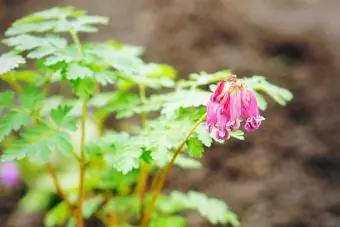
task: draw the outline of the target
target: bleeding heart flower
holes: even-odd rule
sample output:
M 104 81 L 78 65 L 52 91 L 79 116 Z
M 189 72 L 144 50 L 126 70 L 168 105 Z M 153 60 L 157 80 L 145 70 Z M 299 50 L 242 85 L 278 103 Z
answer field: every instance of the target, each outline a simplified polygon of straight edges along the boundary
M 242 122 L 244 122 L 244 127 L 246 131 L 251 132 L 259 128 L 262 122 L 265 118 L 260 115 L 257 99 L 253 91 L 246 89 L 245 85 L 238 82 L 235 74 L 232 74 L 228 81 L 222 81 L 218 84 L 207 105 L 207 113 L 206 126 L 208 131 L 215 133 L 216 139 L 225 140 L 229 138 L 230 132 L 238 130 Z

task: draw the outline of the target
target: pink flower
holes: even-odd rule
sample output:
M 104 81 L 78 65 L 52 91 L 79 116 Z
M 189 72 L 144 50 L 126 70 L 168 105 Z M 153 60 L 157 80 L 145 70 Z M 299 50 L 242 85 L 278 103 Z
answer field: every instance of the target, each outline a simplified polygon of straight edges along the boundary
M 212 95 L 207 105 L 207 113 L 206 126 L 208 131 L 215 134 L 216 138 L 220 140 L 225 140 L 229 138 L 230 132 L 238 130 L 241 125 L 241 122 L 245 122 L 244 127 L 245 131 L 251 132 L 259 128 L 264 118 L 260 115 L 258 105 L 255 94 L 251 90 L 247 90 L 244 85 L 237 82 L 236 75 L 232 75 L 229 81 L 221 81 Z
M 19 170 L 17 166 L 14 162 L 5 162 L 0 164 L 0 183 L 11 187 L 14 187 L 18 185 L 20 176 Z

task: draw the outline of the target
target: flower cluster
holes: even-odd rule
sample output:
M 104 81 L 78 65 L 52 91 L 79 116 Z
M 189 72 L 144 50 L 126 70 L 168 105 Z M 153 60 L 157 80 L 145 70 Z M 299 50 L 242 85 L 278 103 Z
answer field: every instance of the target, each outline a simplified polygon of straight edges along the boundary
M 244 84 L 238 82 L 235 74 L 232 74 L 228 81 L 221 81 L 212 95 L 207 105 L 207 113 L 206 126 L 209 132 L 214 132 L 217 140 L 224 140 L 228 139 L 231 131 L 235 131 L 239 129 L 242 123 L 244 123 L 244 128 L 247 132 L 251 132 L 259 128 L 262 122 L 265 118 L 260 115 L 257 99 L 253 91 L 246 88 Z

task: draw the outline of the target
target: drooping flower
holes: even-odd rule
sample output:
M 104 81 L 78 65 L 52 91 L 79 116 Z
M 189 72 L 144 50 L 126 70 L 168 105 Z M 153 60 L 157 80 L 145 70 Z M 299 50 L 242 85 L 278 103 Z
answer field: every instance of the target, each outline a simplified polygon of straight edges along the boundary
M 264 117 L 260 115 L 259 110 L 258 103 L 255 95 L 253 91 L 249 90 L 247 90 L 243 93 L 242 100 L 242 115 L 245 120 L 246 118 L 246 121 L 244 127 L 247 132 L 251 132 L 254 131 L 259 128 L 262 122 L 262 121 L 266 119 Z
M 251 132 L 259 128 L 264 118 L 260 115 L 257 101 L 254 92 L 248 89 L 242 84 L 237 81 L 235 74 L 232 74 L 228 81 L 222 81 L 218 84 L 207 105 L 207 113 L 206 126 L 208 131 L 215 134 L 217 140 L 225 140 L 229 138 L 230 132 L 238 130 L 242 122 L 244 122 L 244 129 L 249 132 Z
M 0 184 L 6 185 L 7 186 L 14 187 L 18 185 L 20 176 L 19 170 L 15 162 L 5 162 L 0 164 Z

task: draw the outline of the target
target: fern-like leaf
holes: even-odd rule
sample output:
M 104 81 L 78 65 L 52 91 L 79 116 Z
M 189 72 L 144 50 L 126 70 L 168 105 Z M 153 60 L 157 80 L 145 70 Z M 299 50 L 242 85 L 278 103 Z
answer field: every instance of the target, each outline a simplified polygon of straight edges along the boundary
M 209 222 L 215 225 L 218 224 L 230 224 L 234 226 L 238 226 L 239 222 L 236 216 L 223 201 L 213 198 L 208 198 L 205 194 L 195 191 L 191 191 L 187 193 L 183 193 L 178 191 L 175 191 L 170 194 L 170 200 L 164 200 L 168 202 L 159 202 L 158 205 L 160 210 L 166 213 L 174 213 L 180 211 L 191 209 L 196 210 L 204 217 L 209 220 Z
M 30 119 L 30 117 L 28 114 L 21 112 L 17 110 L 12 110 L 2 118 L 0 122 L 0 141 L 2 141 L 3 140 L 5 136 L 7 136 L 13 131 L 17 131 L 23 126 L 29 123 Z
M 57 151 L 64 155 L 68 155 L 71 151 L 72 147 L 70 140 L 69 135 L 61 131 L 52 128 L 44 124 L 39 124 L 39 125 L 26 131 L 21 134 L 21 139 L 14 141 L 8 149 L 4 152 L 2 159 L 6 161 L 11 160 L 21 159 L 27 157 L 32 160 L 41 160 L 45 162 L 50 158 L 51 153 Z
M 78 32 L 92 32 L 97 30 L 93 25 L 100 24 L 108 24 L 108 18 L 99 16 L 87 16 L 85 11 L 80 11 L 75 9 L 71 7 L 56 7 L 51 9 L 39 12 L 29 15 L 14 22 L 10 28 L 5 32 L 6 36 L 12 36 L 36 32 L 37 33 L 52 31 L 55 32 L 65 32 L 71 30 Z
M 7 53 L 0 56 L 0 75 L 8 72 L 19 67 L 20 64 L 22 64 L 26 63 L 25 59 L 19 55 L 12 53 Z

